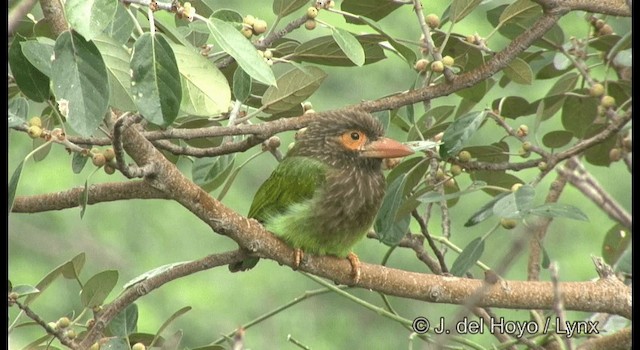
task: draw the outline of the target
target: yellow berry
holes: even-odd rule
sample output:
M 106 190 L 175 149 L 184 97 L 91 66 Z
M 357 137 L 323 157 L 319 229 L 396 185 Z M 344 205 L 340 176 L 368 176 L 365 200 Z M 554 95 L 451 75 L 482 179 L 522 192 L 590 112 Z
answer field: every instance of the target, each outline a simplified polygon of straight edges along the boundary
M 531 154 L 531 152 L 526 150 L 525 149 L 521 147 L 519 150 L 518 154 L 523 158 L 528 158 Z
M 67 338 L 71 339 L 75 339 L 77 335 L 75 331 L 72 329 L 68 329 L 64 334 Z
M 312 19 L 308 19 L 305 23 L 305 28 L 308 30 L 312 30 L 316 28 L 316 21 Z
M 111 175 L 115 173 L 115 168 L 112 166 L 108 164 L 105 164 L 103 168 L 106 174 Z
M 524 137 L 528 135 L 529 131 L 528 126 L 523 124 L 524 125 L 520 125 L 516 132 L 516 134 L 520 137 Z
M 114 148 L 108 148 L 104 150 L 103 154 L 107 162 L 109 162 L 115 158 L 115 153 L 113 149 Z
M 99 342 L 97 342 L 95 343 L 91 346 L 89 350 L 98 350 L 100 349 L 100 345 Z
M 138 343 L 134 344 L 131 348 L 131 350 L 146 350 L 146 346 L 142 343 Z
M 327 4 L 325 8 L 334 8 L 335 6 L 335 2 L 334 0 L 330 0 Z
M 611 26 L 607 24 L 604 24 L 598 31 L 598 35 L 601 36 L 613 34 L 613 30 Z
M 603 95 L 605 91 L 604 87 L 603 85 L 599 83 L 596 83 L 590 87 L 589 92 L 590 96 L 595 97 L 599 97 Z
M 42 126 L 42 121 L 40 117 L 36 116 L 33 116 L 28 122 L 29 126 L 37 126 L 41 128 Z
M 306 12 L 307 16 L 309 19 L 313 19 L 317 17 L 318 15 L 318 9 L 314 7 L 309 7 Z
M 306 101 L 302 103 L 303 112 L 304 111 L 306 111 L 312 109 L 313 107 L 311 103 L 312 102 Z
M 618 148 L 612 148 L 609 153 L 609 157 L 612 162 L 615 162 L 620 160 L 621 158 L 621 150 Z
M 97 153 L 92 156 L 92 162 L 95 166 L 100 167 L 105 165 L 106 164 L 106 160 L 105 156 L 101 153 Z
M 423 58 L 424 59 L 420 59 L 417 61 L 416 62 L 414 66 L 414 69 L 419 72 L 423 72 L 426 71 L 429 61 Z
M 435 61 L 431 63 L 431 69 L 433 72 L 440 73 L 444 71 L 444 65 L 442 61 Z
M 516 183 L 512 185 L 511 190 L 513 192 L 517 191 L 519 188 L 523 186 L 523 184 L 521 183 Z
M 454 178 L 450 178 L 445 181 L 444 186 L 450 188 L 456 188 L 456 182 Z
M 613 96 L 606 95 L 601 98 L 601 100 L 600 105 L 604 108 L 611 108 L 616 106 L 616 103 L 615 98 L 611 97 Z
M 29 127 L 27 130 L 28 135 L 33 139 L 38 138 L 42 135 L 42 131 L 43 131 L 41 127 L 34 125 L 30 126 Z
M 462 173 L 462 169 L 460 165 L 455 164 L 450 167 L 450 172 L 455 176 L 460 175 Z
M 57 322 L 56 324 L 59 329 L 63 329 L 68 327 L 70 326 L 70 322 L 69 318 L 65 317 L 61 317 Z
M 253 26 L 256 20 L 256 18 L 255 17 L 251 15 L 248 15 L 243 18 L 243 23 L 247 24 L 249 26 Z
M 476 37 L 473 35 L 469 35 L 465 37 L 467 42 L 472 44 L 476 44 Z
M 501 226 L 504 228 L 509 230 L 515 228 L 517 225 L 517 221 L 513 219 L 502 218 L 500 222 Z
M 440 181 L 444 179 L 445 177 L 445 175 L 442 169 L 438 169 L 436 172 L 436 176 L 435 177 L 437 181 Z
M 57 323 L 55 322 L 49 322 L 48 325 L 51 329 L 56 330 L 57 330 Z
M 526 151 L 531 151 L 531 150 L 533 146 L 531 142 L 527 141 L 525 141 L 522 145 L 522 149 Z
M 256 35 L 258 35 L 266 32 L 267 28 L 267 24 L 266 21 L 260 19 L 256 19 L 254 24 L 253 25 L 253 30 Z
M 273 52 L 270 50 L 268 49 L 263 52 L 263 57 L 267 59 L 271 59 L 273 56 Z M 259 52 L 261 52 L 260 50 Z
M 448 67 L 453 66 L 455 61 L 454 60 L 451 56 L 444 56 L 442 59 L 443 64 Z
M 250 39 L 251 38 L 253 34 L 253 30 L 250 28 L 248 28 L 244 27 L 241 31 L 242 34 L 248 39 Z
M 458 154 L 458 158 L 460 162 L 467 162 L 471 160 L 471 154 L 467 151 L 462 151 Z
M 548 166 L 546 162 L 542 161 L 538 163 L 538 166 L 539 170 L 543 171 L 547 170 Z
M 8 295 L 8 299 L 15 300 L 17 300 L 19 298 L 19 294 L 16 292 L 10 292 Z
M 629 135 L 622 140 L 622 144 L 624 148 L 628 151 L 631 151 L 632 147 L 632 139 Z
M 439 17 L 435 14 L 432 13 L 432 14 L 427 15 L 425 18 L 427 25 L 429 25 L 430 28 L 438 28 L 440 25 L 440 21 Z
M 606 23 L 605 21 L 601 19 L 597 19 L 593 24 L 595 27 L 595 28 L 599 29 L 603 27 Z

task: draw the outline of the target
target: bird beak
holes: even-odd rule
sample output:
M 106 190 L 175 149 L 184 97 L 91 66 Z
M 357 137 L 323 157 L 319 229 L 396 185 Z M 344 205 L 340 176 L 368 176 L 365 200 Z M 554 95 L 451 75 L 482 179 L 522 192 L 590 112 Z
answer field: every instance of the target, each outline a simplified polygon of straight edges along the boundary
M 411 148 L 395 140 L 383 137 L 369 144 L 364 146 L 363 150 L 359 154 L 364 157 L 375 158 L 395 158 L 407 156 L 413 154 L 414 152 Z

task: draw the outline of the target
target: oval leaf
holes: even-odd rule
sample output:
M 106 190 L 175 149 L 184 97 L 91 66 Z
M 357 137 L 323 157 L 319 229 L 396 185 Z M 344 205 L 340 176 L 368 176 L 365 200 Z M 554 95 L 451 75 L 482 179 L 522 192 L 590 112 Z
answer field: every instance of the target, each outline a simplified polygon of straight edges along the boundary
M 115 16 L 118 4 L 118 1 L 112 0 L 68 0 L 64 3 L 65 9 L 65 16 L 72 28 L 88 40 L 91 40 L 102 32 L 109 24 Z
M 484 249 L 484 240 L 481 238 L 476 238 L 467 245 L 456 259 L 453 264 L 450 270 L 451 274 L 458 277 L 462 276 L 479 260 L 483 253 Z
M 378 234 L 380 241 L 390 246 L 396 245 L 406 233 L 406 229 L 402 231 L 393 228 L 396 223 L 396 214 L 402 203 L 404 197 L 403 192 L 404 186 L 407 176 L 404 174 L 395 178 L 386 191 L 383 201 L 374 223 L 374 231 Z
M 566 97 L 566 99 L 562 108 L 561 119 L 563 127 L 574 135 L 579 138 L 583 138 L 587 130 L 591 125 L 597 116 L 597 112 L 598 100 L 595 98 L 584 98 L 571 95 Z
M 232 56 L 245 72 L 258 81 L 268 85 L 276 85 L 276 80 L 271 69 L 264 60 L 257 52 L 256 48 L 231 24 L 216 18 L 210 18 L 207 24 L 212 35 L 216 41 L 225 52 Z
M 55 58 L 52 63 L 52 75 L 51 79 L 54 93 L 59 104 L 68 103 L 68 111 L 66 119 L 70 126 L 77 132 L 83 136 L 90 136 L 98 127 L 102 121 L 108 108 L 109 98 L 109 91 L 108 76 L 105 64 L 100 53 L 94 43 L 86 40 L 77 33 L 63 32 L 57 39 L 54 48 Z
M 8 127 L 14 127 L 26 123 L 28 115 L 29 109 L 29 105 L 27 100 L 23 97 L 15 97 L 9 100 L 8 115 Z
M 334 39 L 338 45 L 345 54 L 355 65 L 360 66 L 364 65 L 365 59 L 365 54 L 361 44 L 358 41 L 352 34 L 345 30 L 340 28 L 333 28 L 332 34 Z
M 54 42 L 47 38 L 44 42 L 32 40 L 20 42 L 23 54 L 25 58 L 37 69 L 48 77 L 51 78 L 51 58 L 54 52 Z
M 542 143 L 547 147 L 552 148 L 559 148 L 564 146 L 571 142 L 573 135 L 570 131 L 560 130 L 555 130 L 557 131 L 552 131 L 544 135 L 542 139 Z
M 504 192 L 497 195 L 491 200 L 484 205 L 470 217 L 464 225 L 465 227 L 469 227 L 477 224 L 489 218 L 494 214 L 493 209 L 494 204 L 506 196 L 512 194 L 509 192 Z
M 517 57 L 511 61 L 507 67 L 505 67 L 503 71 L 506 76 L 516 83 L 526 85 L 530 85 L 533 80 L 533 72 L 531 68 L 527 62 Z
M 535 196 L 535 189 L 529 185 L 524 185 L 514 192 L 507 195 L 496 202 L 493 206 L 493 213 L 502 218 L 522 218 L 528 214 L 533 204 L 533 200 Z
M 343 0 L 341 6 L 341 10 L 352 14 L 365 16 L 373 20 L 377 21 L 385 17 L 402 5 L 401 3 L 387 0 Z M 349 23 L 362 24 L 358 20 L 349 16 L 344 16 L 345 20 Z
M 178 115 L 182 94 L 181 82 L 176 60 L 172 49 L 164 37 L 158 34 L 145 33 L 136 40 L 130 64 L 132 73 L 131 78 L 133 99 L 140 112 L 147 120 L 158 125 L 165 126 L 170 125 Z
M 236 100 L 243 102 L 247 100 L 251 96 L 252 79 L 241 67 L 237 67 L 234 73 L 233 78 L 233 94 Z
M 49 78 L 34 66 L 30 62 L 24 55 L 21 47 L 21 43 L 27 40 L 17 35 L 12 42 L 9 51 L 9 66 L 16 83 L 25 96 L 34 101 L 38 102 L 42 102 L 49 97 Z
M 630 247 L 631 239 L 631 234 L 630 230 L 619 224 L 612 227 L 606 234 L 603 242 L 602 251 L 602 255 L 606 263 L 612 265 L 616 264 L 624 252 Z
M 130 55 L 125 48 L 121 44 L 109 37 L 101 35 L 93 40 L 101 53 L 105 63 L 109 77 L 109 105 L 122 111 L 135 111 L 137 108 L 133 100 L 131 89 L 130 60 Z
M 118 272 L 115 270 L 106 270 L 95 275 L 88 280 L 84 285 L 80 293 L 81 301 L 82 305 L 86 308 L 92 308 L 103 304 L 104 301 L 116 285 L 118 278 Z
M 474 10 L 481 2 L 481 0 L 453 0 L 449 8 L 449 15 L 452 22 L 456 23 L 461 20 Z
M 294 12 L 310 2 L 307 0 L 274 0 L 272 8 L 274 14 L 280 17 L 283 17 Z
M 235 154 L 229 154 L 210 159 L 212 158 L 199 158 L 195 160 L 192 169 L 192 177 L 194 182 L 208 192 L 212 191 L 224 183 L 225 180 L 230 173 L 232 171 L 235 159 Z
M 354 66 L 354 64 L 346 55 L 336 42 L 333 36 L 322 36 L 324 37 L 315 38 L 303 43 L 295 48 L 292 59 L 293 60 L 333 66 Z M 364 64 L 371 64 L 386 58 L 383 50 L 379 44 L 380 41 L 386 40 L 382 35 L 359 35 L 356 38 L 362 46 L 365 54 L 365 60 Z
M 134 303 L 128 306 L 123 310 L 118 313 L 111 321 L 108 326 L 108 329 L 111 335 L 124 338 L 137 331 L 138 311 L 138 306 Z
M 443 143 L 440 147 L 439 153 L 442 158 L 446 159 L 457 154 L 468 140 L 478 129 L 486 117 L 486 111 L 482 111 L 480 112 L 473 112 L 457 119 L 446 129 L 442 138 Z
M 578 208 L 571 205 L 568 205 L 556 203 L 547 203 L 529 210 L 530 214 L 547 217 L 563 217 L 583 221 L 589 221 L 588 217 Z
M 262 104 L 267 107 L 265 111 L 268 113 L 274 113 L 283 112 L 291 109 L 303 102 L 316 91 L 322 82 L 327 77 L 326 73 L 317 67 L 309 66 L 304 69 L 294 68 L 283 74 L 277 81 L 277 86 L 270 86 L 265 92 L 262 99 Z

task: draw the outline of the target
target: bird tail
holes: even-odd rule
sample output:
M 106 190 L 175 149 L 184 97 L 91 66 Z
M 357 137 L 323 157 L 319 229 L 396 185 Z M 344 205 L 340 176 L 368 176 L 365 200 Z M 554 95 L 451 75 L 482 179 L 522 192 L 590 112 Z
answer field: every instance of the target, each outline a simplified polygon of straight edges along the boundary
M 261 258 L 254 257 L 250 257 L 241 261 L 233 263 L 228 265 L 229 271 L 234 272 L 244 271 L 248 270 L 252 268 L 257 264 L 260 259 Z

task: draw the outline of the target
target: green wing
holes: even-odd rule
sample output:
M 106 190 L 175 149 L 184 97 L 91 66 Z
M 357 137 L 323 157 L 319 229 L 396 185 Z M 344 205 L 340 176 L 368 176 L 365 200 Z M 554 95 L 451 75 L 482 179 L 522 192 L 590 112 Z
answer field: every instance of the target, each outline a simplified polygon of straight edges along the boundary
M 321 162 L 310 158 L 298 156 L 285 158 L 258 190 L 255 196 L 249 212 L 248 217 L 264 222 L 269 218 L 284 213 L 291 205 L 311 199 L 317 188 L 325 182 L 327 167 Z

